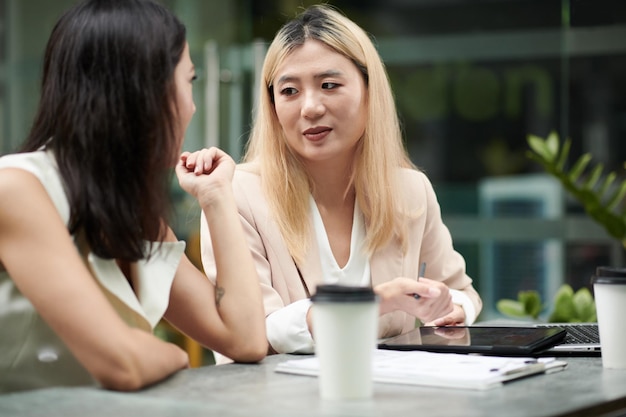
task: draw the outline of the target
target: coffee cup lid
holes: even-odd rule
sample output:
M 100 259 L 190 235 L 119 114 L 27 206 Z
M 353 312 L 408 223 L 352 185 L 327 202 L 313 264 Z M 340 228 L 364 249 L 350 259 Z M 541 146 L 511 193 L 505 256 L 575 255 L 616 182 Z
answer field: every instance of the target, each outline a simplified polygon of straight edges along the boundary
M 332 302 L 371 302 L 376 300 L 376 295 L 370 287 L 356 286 L 347 286 L 332 284 L 326 284 L 322 285 L 318 285 L 315 294 L 311 297 L 311 301 L 315 303 Z
M 592 278 L 592 284 L 619 284 L 623 285 L 626 284 L 626 268 L 611 267 L 605 266 L 601 266 L 596 268 L 596 274 Z

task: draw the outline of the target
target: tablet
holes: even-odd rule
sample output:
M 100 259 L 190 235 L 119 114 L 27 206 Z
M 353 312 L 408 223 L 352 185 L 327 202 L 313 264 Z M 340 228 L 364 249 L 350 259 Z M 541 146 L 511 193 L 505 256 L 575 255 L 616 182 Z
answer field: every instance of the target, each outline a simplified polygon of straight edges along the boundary
M 501 355 L 530 355 L 550 348 L 556 345 L 566 337 L 566 332 L 563 328 L 513 327 L 500 326 L 496 327 L 468 326 L 427 327 L 417 328 L 407 333 L 384 340 L 379 343 L 378 347 L 382 349 L 401 350 L 421 350 L 437 352 L 466 353 L 475 353 Z

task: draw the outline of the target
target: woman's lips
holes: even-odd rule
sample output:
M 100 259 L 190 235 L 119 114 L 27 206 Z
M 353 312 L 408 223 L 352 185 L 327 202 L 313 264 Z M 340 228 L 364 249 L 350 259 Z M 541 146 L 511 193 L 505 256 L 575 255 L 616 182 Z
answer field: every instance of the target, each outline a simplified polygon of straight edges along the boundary
M 333 129 L 331 129 L 327 127 L 317 127 L 315 128 L 308 129 L 303 132 L 303 133 L 306 138 L 311 141 L 317 141 L 321 140 L 327 136 L 331 131 Z

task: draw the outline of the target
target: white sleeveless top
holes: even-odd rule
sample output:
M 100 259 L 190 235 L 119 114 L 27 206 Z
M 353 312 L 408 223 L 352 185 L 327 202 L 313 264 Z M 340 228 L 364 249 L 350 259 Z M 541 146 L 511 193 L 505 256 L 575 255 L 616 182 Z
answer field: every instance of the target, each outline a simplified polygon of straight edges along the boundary
M 94 385 L 95 381 L 73 356 L 65 345 L 42 319 L 29 301 L 19 291 L 6 271 L 0 265 L 0 393 L 4 392 L 62 385 Z M 149 261 L 138 261 L 137 266 L 139 289 L 136 295 L 114 260 L 102 259 L 89 252 L 83 257 L 100 287 L 116 310 L 129 325 L 151 331 L 161 319 L 168 305 L 170 288 L 185 247 L 185 242 L 164 242 L 160 250 L 154 245 L 154 254 Z M 15 154 L 0 157 L 0 168 L 21 168 L 35 175 L 45 188 L 63 220 L 67 224 L 70 212 L 68 203 L 54 157 L 48 150 L 29 153 Z M 46 273 L 42 271 L 41 278 L 46 279 Z

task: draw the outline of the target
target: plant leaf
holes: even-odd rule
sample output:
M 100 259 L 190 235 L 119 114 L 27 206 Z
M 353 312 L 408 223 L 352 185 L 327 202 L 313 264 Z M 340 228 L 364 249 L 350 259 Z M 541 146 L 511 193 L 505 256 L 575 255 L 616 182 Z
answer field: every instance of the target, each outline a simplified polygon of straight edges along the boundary
M 551 131 L 547 138 L 545 142 L 547 147 L 548 153 L 550 156 L 550 161 L 555 161 L 557 156 L 559 152 L 559 139 L 558 135 L 555 131 Z
M 602 173 L 603 168 L 603 164 L 598 164 L 593 170 L 591 174 L 588 178 L 584 185 L 585 190 L 586 189 L 593 189 L 598 181 Z
M 609 211 L 613 210 L 626 194 L 626 180 L 624 181 L 623 181 L 620 187 L 616 192 L 612 198 L 607 203 L 607 208 Z
M 563 172 L 569 153 L 571 146 L 571 140 L 567 139 L 564 143 L 561 149 L 561 151 L 555 167 L 559 172 Z
M 542 308 L 541 298 L 539 292 L 535 290 L 530 290 L 526 291 L 520 291 L 518 294 L 518 299 L 522 304 L 527 315 L 531 316 L 532 318 L 537 319 L 541 312 Z
M 517 318 L 526 317 L 526 315 L 523 304 L 518 301 L 509 299 L 500 299 L 496 304 L 497 309 L 503 314 L 507 316 Z
M 595 303 L 592 295 L 588 288 L 583 287 L 575 292 L 572 298 L 576 313 L 576 316 L 572 318 L 579 322 L 590 322 L 595 321 L 594 319 L 596 312 Z
M 533 135 L 528 135 L 527 140 L 530 148 L 544 160 L 550 162 L 552 161 L 552 156 L 551 158 L 550 150 L 546 142 L 541 138 L 537 136 Z
M 586 153 L 581 156 L 574 165 L 570 172 L 569 177 L 570 181 L 576 182 L 592 158 L 590 154 Z
M 608 189 L 615 179 L 616 177 L 616 173 L 614 172 L 610 172 L 605 179 L 599 191 L 598 190 L 598 194 L 600 197 L 604 195 Z
M 549 318 L 549 321 L 554 322 L 568 322 L 576 313 L 573 301 L 573 290 L 571 286 L 567 284 L 563 284 L 558 290 L 554 298 L 554 308 Z

